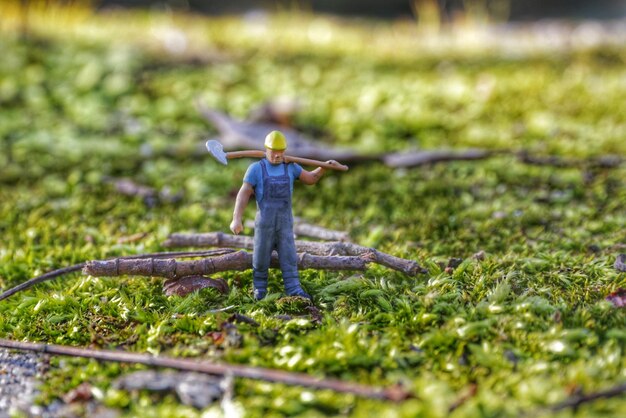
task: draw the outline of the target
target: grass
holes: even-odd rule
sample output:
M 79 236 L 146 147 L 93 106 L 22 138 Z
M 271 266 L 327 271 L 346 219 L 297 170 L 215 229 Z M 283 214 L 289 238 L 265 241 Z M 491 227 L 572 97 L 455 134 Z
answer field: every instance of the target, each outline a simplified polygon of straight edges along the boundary
M 163 14 L 94 14 L 78 7 L 58 10 L 45 19 L 33 8 L 28 36 L 18 36 L 16 19 L 2 21 L 0 73 L 0 235 L 0 287 L 4 290 L 46 271 L 87 260 L 161 250 L 160 243 L 173 231 L 227 231 L 236 192 L 248 162 L 236 161 L 225 168 L 208 159 L 192 158 L 194 148 L 213 132 L 193 109 L 194 98 L 243 119 L 253 107 L 277 97 L 297 97 L 304 105 L 294 118 L 296 126 L 329 144 L 350 146 L 368 153 L 439 147 L 527 150 L 539 154 L 585 159 L 608 154 L 626 155 L 625 59 L 623 46 L 610 43 L 552 51 L 536 40 L 534 50 L 525 43 L 520 55 L 506 54 L 496 40 L 462 49 L 462 36 L 443 39 L 435 51 L 432 37 L 419 38 L 409 23 L 341 22 L 317 16 L 270 16 L 256 23 Z M 348 230 L 356 242 L 421 262 L 430 273 L 413 279 L 377 266 L 362 274 L 303 271 L 301 280 L 323 313 L 319 323 L 296 303 L 282 298 L 280 274 L 271 273 L 269 298 L 257 304 L 251 299 L 251 271 L 223 274 L 232 291 L 224 296 L 209 288 L 187 297 L 164 297 L 159 279 L 139 277 L 95 278 L 73 274 L 16 295 L 0 303 L 0 337 L 216 360 L 297 371 L 376 385 L 404 384 L 417 398 L 396 404 L 249 380 L 236 381 L 234 402 L 250 416 L 518 416 L 557 403 L 574 393 L 598 391 L 625 381 L 626 314 L 603 298 L 626 283 L 626 276 L 612 267 L 625 242 L 626 167 L 612 169 L 536 167 L 504 155 L 483 161 L 447 163 L 423 168 L 394 170 L 379 164 L 357 165 L 345 174 L 329 174 L 314 188 L 296 187 L 294 213 L 327 227 Z M 175 397 L 113 389 L 111 380 L 140 367 L 55 357 L 42 389 L 41 403 L 48 403 L 84 382 L 92 384 L 97 401 L 128 416 L 200 416 L 220 408 L 199 411 L 179 405 Z M 157 189 L 167 187 L 184 195 L 182 202 L 148 206 L 140 199 L 116 194 L 107 177 L 125 177 Z M 554 416 L 621 416 L 624 399 L 600 400 Z M 214 337 L 233 311 L 259 321 L 260 327 L 237 323 L 243 344 Z M 156 29 L 165 27 L 185 34 L 189 47 L 180 53 L 168 52 Z M 452 256 L 465 259 L 451 274 L 443 269 Z M 140 241 L 120 244 L 117 240 L 143 231 L 148 235 Z M 210 310 L 233 305 L 232 311 L 214 314 Z M 465 396 L 466 400 L 450 413 L 449 408 Z M 483 260 L 471 257 L 480 251 L 487 253 Z

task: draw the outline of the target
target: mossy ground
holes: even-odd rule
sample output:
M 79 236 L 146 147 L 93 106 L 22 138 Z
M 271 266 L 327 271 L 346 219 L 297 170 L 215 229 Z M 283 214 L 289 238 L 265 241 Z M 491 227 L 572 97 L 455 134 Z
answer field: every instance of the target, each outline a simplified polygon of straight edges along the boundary
M 506 155 L 489 159 L 396 170 L 378 164 L 356 165 L 344 174 L 328 174 L 316 187 L 296 187 L 294 213 L 326 227 L 350 231 L 355 242 L 421 262 L 430 273 L 413 279 L 378 266 L 355 278 L 346 273 L 302 271 L 302 282 L 323 313 L 319 323 L 292 301 L 282 299 L 279 273 L 271 275 L 272 295 L 258 304 L 251 299 L 251 272 L 223 274 L 232 291 L 224 297 L 211 288 L 185 297 L 164 297 L 161 280 L 141 277 L 95 278 L 75 274 L 41 285 L 0 302 L 0 336 L 14 339 L 191 357 L 292 370 L 375 385 L 403 384 L 417 399 L 397 404 L 242 379 L 235 386 L 235 401 L 250 415 L 447 416 L 451 404 L 475 390 L 450 416 L 516 416 L 559 402 L 578 390 L 593 392 L 626 381 L 626 310 L 613 307 L 603 297 L 626 284 L 626 276 L 611 266 L 626 242 L 626 167 L 610 169 L 536 167 Z M 626 49 L 610 45 L 508 56 L 487 50 L 423 52 L 415 38 L 375 22 L 341 24 L 318 17 L 269 17 L 284 26 L 271 40 L 254 37 L 255 23 L 191 18 L 186 26 L 175 19 L 142 15 L 92 16 L 78 9 L 75 14 L 59 11 L 47 20 L 32 16 L 29 36 L 19 36 L 5 21 L 0 38 L 0 141 L 0 288 L 6 289 L 49 270 L 92 259 L 157 251 L 170 232 L 228 230 L 234 197 L 248 162 L 234 160 L 225 168 L 209 158 L 192 158 L 193 150 L 214 132 L 193 108 L 195 98 L 240 118 L 262 102 L 285 96 L 302 100 L 295 125 L 332 145 L 347 145 L 368 153 L 442 147 L 528 150 L 533 153 L 583 159 L 606 154 L 626 155 Z M 139 367 L 57 357 L 43 387 L 42 402 L 48 402 L 86 381 L 93 385 L 100 401 L 130 416 L 199 416 L 204 412 L 180 406 L 173 396 L 120 392 L 109 387 L 113 378 Z M 121 176 L 160 190 L 166 187 L 183 194 L 183 201 L 148 207 L 141 199 L 119 195 L 104 179 Z M 161 19 L 197 40 L 184 54 L 168 54 L 148 43 Z M 233 311 L 252 317 L 260 326 L 236 324 L 244 339 L 241 347 L 213 337 Z M 626 406 L 624 398 L 597 401 L 579 408 L 578 416 L 620 416 Z M 332 35 L 332 42 L 319 44 L 297 36 L 300 28 Z M 450 274 L 441 267 L 453 256 L 466 260 Z M 139 241 L 119 243 L 120 239 L 142 232 L 148 234 Z M 129 21 L 142 37 L 124 38 Z M 209 311 L 233 305 L 232 311 L 216 314 Z M 51 29 L 54 17 L 68 25 Z M 471 258 L 479 250 L 487 253 L 482 261 Z M 279 314 L 296 315 L 286 322 Z

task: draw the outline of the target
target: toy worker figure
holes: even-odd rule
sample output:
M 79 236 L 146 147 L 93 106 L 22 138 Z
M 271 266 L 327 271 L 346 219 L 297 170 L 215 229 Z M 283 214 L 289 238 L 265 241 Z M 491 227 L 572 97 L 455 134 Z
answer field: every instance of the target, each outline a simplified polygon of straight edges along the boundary
M 273 131 L 265 137 L 266 158 L 250 165 L 244 177 L 243 184 L 238 193 L 230 229 L 235 235 L 243 231 L 242 218 L 244 210 L 252 194 L 256 196 L 257 208 L 254 235 L 253 274 L 254 296 L 257 301 L 266 297 L 268 280 L 268 270 L 273 249 L 277 251 L 286 294 L 292 296 L 299 296 L 311 299 L 310 295 L 303 290 L 300 284 L 297 266 L 297 257 L 293 229 L 292 201 L 293 183 L 297 179 L 308 185 L 317 183 L 325 171 L 321 166 L 309 172 L 296 163 L 284 163 L 284 155 L 287 145 L 284 135 L 278 131 Z M 336 164 L 332 160 L 327 163 Z

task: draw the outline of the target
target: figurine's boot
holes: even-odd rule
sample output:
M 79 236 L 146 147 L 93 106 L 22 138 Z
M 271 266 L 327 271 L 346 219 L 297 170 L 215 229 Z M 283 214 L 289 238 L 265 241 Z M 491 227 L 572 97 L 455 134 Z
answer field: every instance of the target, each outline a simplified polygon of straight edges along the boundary
M 255 269 L 253 273 L 253 277 L 254 293 L 253 295 L 255 300 L 262 300 L 266 296 L 267 292 L 268 275 L 268 271 L 262 272 L 258 271 Z

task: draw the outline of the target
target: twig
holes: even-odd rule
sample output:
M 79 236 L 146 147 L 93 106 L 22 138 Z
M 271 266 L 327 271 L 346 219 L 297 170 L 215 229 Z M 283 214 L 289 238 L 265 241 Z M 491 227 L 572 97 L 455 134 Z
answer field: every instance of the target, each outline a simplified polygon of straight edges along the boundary
M 410 398 L 411 394 L 397 386 L 386 388 L 375 387 L 334 379 L 327 379 L 316 377 L 303 373 L 294 373 L 275 369 L 220 363 L 213 363 L 203 360 L 184 359 L 116 351 L 88 349 L 57 345 L 38 343 L 21 342 L 4 339 L 0 339 L 0 346 L 6 348 L 52 354 L 95 359 L 105 361 L 142 364 L 155 367 L 164 367 L 223 376 L 230 374 L 235 377 L 246 378 L 306 387 L 317 389 L 327 389 L 342 393 L 348 393 L 367 398 L 386 400 L 398 402 Z
M 615 168 L 620 166 L 624 162 L 623 158 L 617 155 L 606 155 L 588 159 L 575 159 L 558 156 L 541 156 L 531 155 L 526 151 L 521 151 L 516 154 L 520 162 L 531 165 L 546 166 L 550 166 L 559 168 L 578 167 L 586 166 L 600 168 Z
M 189 276 L 208 275 L 223 271 L 236 270 L 246 270 L 252 268 L 252 254 L 245 251 L 239 251 L 212 258 L 206 258 L 190 261 L 177 261 L 173 259 L 148 258 L 136 259 L 123 258 L 101 261 L 88 261 L 82 271 L 95 277 L 110 276 L 131 275 L 154 276 L 175 279 Z M 363 257 L 344 257 L 340 256 L 330 257 L 317 256 L 308 254 L 299 254 L 298 267 L 302 269 L 351 270 L 365 270 L 370 260 Z M 272 257 L 271 267 L 279 267 L 278 257 Z
M 458 397 L 456 401 L 448 407 L 448 413 L 451 413 L 460 407 L 477 394 L 478 386 L 474 383 L 472 383 L 463 394 Z
M 150 187 L 136 183 L 129 179 L 104 178 L 104 181 L 112 185 L 117 192 L 123 195 L 142 198 L 147 206 L 152 207 L 158 202 L 171 203 L 179 202 L 182 198 L 182 193 L 173 194 L 168 188 L 164 188 L 160 191 Z
M 298 252 L 323 256 L 333 256 L 337 255 L 348 256 L 368 257 L 371 261 L 401 272 L 410 276 L 428 272 L 415 261 L 400 258 L 381 252 L 375 249 L 344 242 L 336 242 L 322 243 L 296 240 L 296 248 Z M 173 234 L 162 244 L 166 247 L 218 247 L 252 249 L 254 240 L 250 237 L 230 235 L 218 232 L 198 234 Z
M 315 238 L 327 241 L 350 241 L 348 232 L 332 230 L 316 225 L 305 222 L 297 218 L 294 218 L 293 233 L 297 236 L 304 236 L 312 238 Z M 250 220 L 245 222 L 245 226 L 254 230 L 255 225 L 254 221 Z
M 80 263 L 75 265 L 55 270 L 31 279 L 16 286 L 0 294 L 0 301 L 5 299 L 20 291 L 30 288 L 37 284 L 54 279 L 60 276 L 74 272 L 79 271 L 85 267 L 87 263 Z M 210 250 L 208 251 L 195 251 L 173 252 L 166 252 L 136 255 L 118 258 L 119 259 L 138 259 L 151 258 L 174 257 L 184 258 L 189 257 L 204 257 L 214 255 L 219 255 L 234 252 L 231 250 Z
M 230 306 L 214 309 L 208 311 L 205 313 L 214 313 L 223 312 L 227 311 L 236 307 L 236 305 L 230 305 Z
M 29 280 L 18 285 L 0 294 L 0 301 L 5 299 L 20 291 L 27 289 L 37 284 L 41 283 L 45 281 L 51 280 L 62 275 L 70 273 L 81 270 L 85 265 L 87 263 L 82 263 L 71 266 L 59 269 L 46 273 L 42 275 Z
M 279 130 L 286 136 L 291 154 L 306 158 L 318 159 L 323 161 L 332 159 L 340 161 L 350 162 L 368 160 L 380 160 L 379 156 L 369 157 L 349 149 L 330 148 L 327 143 L 319 145 L 299 132 L 291 128 L 271 123 L 259 123 L 238 121 L 219 111 L 209 108 L 197 99 L 196 106 L 199 113 L 219 131 L 220 140 L 226 150 L 239 149 L 263 149 L 263 140 L 268 133 L 273 130 Z
M 601 391 L 590 393 L 586 395 L 579 395 L 571 397 L 562 402 L 549 407 L 550 412 L 556 412 L 564 409 L 571 408 L 577 409 L 579 407 L 583 404 L 592 402 L 599 399 L 616 397 L 626 393 L 626 382 L 621 384 Z
M 439 162 L 486 159 L 492 156 L 495 152 L 479 149 L 455 150 L 426 150 L 414 152 L 401 152 L 387 155 L 382 159 L 387 166 L 396 168 L 403 167 L 413 167 L 431 164 Z

